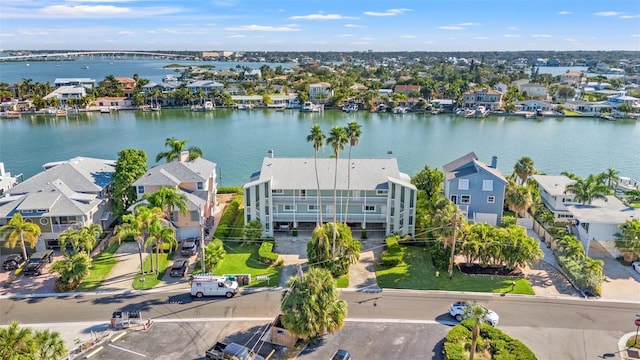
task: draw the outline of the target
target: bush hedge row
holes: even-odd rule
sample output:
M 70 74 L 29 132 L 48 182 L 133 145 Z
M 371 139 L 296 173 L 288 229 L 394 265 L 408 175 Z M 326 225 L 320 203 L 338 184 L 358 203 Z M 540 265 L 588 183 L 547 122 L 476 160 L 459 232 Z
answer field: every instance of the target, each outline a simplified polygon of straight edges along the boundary
M 273 252 L 274 243 L 269 241 L 263 241 L 258 251 L 259 259 L 262 262 L 269 265 L 274 264 L 278 259 L 278 254 Z
M 512 338 L 500 330 L 492 326 L 483 323 L 480 328 L 480 335 L 478 339 L 477 348 L 483 348 L 488 349 L 491 354 L 491 359 L 496 360 L 537 360 L 535 354 L 525 345 L 521 341 Z M 454 326 L 446 336 L 444 345 L 445 353 L 445 359 L 450 360 L 466 360 L 467 356 L 464 351 L 467 351 L 472 340 L 473 320 L 465 320 L 459 325 Z
M 227 205 L 219 221 L 214 237 L 222 239 L 229 237 L 229 233 L 235 225 L 238 215 L 240 207 L 243 201 L 243 196 L 238 196 Z
M 402 249 L 398 243 L 399 236 L 395 235 L 394 236 L 390 236 L 385 239 L 387 250 L 381 254 L 381 259 L 384 266 L 388 267 L 392 267 L 396 266 L 401 263 L 402 263 L 403 259 Z

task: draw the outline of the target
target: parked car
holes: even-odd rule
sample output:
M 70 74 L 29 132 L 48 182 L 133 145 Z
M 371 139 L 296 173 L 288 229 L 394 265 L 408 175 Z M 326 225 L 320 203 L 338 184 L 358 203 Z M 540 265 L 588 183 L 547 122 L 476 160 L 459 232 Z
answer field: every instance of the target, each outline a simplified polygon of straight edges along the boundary
M 636 261 L 632 263 L 632 266 L 635 271 L 639 273 L 640 273 L 640 261 Z
M 41 275 L 43 269 L 46 263 L 50 263 L 53 259 L 54 251 L 52 250 L 44 250 L 32 254 L 23 270 L 23 275 L 35 275 L 33 276 Z
M 23 256 L 20 254 L 10 254 L 5 260 L 3 263 L 2 267 L 6 270 L 14 270 L 16 269 L 23 264 L 24 260 Z
M 330 360 L 352 360 L 352 358 L 350 354 L 347 350 L 346 350 L 341 349 L 337 350 L 331 358 Z
M 450 315 L 456 319 L 457 321 L 461 321 L 468 317 L 468 313 L 467 309 L 474 304 L 467 301 L 457 301 L 452 304 L 449 311 Z M 499 317 L 497 313 L 483 306 L 486 312 L 485 321 L 489 324 L 493 326 L 497 326 L 499 321 Z
M 184 277 L 188 267 L 188 260 L 181 259 L 177 259 L 179 260 L 174 261 L 170 271 L 170 276 L 173 277 Z
M 183 241 L 180 252 L 182 256 L 191 256 L 196 255 L 199 248 L 200 242 L 198 239 L 194 238 L 188 238 Z

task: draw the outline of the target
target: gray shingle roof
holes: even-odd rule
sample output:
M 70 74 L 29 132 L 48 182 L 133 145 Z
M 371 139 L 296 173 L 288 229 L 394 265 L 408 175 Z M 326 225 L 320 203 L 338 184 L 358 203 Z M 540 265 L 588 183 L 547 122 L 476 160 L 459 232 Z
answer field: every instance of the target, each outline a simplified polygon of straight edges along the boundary
M 185 162 L 174 161 L 169 163 L 159 165 L 149 169 L 145 175 L 133 183 L 133 186 L 175 186 L 185 182 L 205 182 L 216 169 L 216 164 L 205 159 L 197 158 L 191 161 Z
M 471 152 L 447 164 L 443 165 L 443 168 L 446 180 L 451 180 L 456 178 L 465 177 L 472 174 L 480 172 L 481 169 L 493 175 L 500 180 L 507 183 L 506 179 L 499 170 L 479 161 L 477 155 L 473 152 Z

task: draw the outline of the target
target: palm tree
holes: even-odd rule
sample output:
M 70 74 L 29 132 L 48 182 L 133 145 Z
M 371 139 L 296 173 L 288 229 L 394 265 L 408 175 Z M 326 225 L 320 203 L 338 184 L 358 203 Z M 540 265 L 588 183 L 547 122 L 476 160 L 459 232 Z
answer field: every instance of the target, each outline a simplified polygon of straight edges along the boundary
M 530 157 L 524 156 L 518 160 L 518 161 L 514 166 L 514 172 L 521 180 L 521 184 L 526 184 L 527 178 L 531 175 L 535 174 L 536 170 L 534 165 L 534 161 Z
M 61 359 L 68 354 L 63 340 L 58 332 L 53 332 L 48 329 L 34 331 L 33 337 L 37 345 L 36 354 L 35 359 L 46 360 L 52 360 Z
M 156 157 L 156 163 L 165 158 L 166 158 L 167 163 L 179 158 L 180 154 L 184 151 L 188 151 L 189 155 L 189 161 L 204 156 L 202 151 L 199 147 L 193 146 L 186 149 L 186 144 L 189 140 L 179 140 L 173 137 L 165 139 L 165 146 L 170 148 L 170 150 L 163 152 L 158 153 Z
M 155 222 L 150 230 L 150 236 L 146 239 L 145 247 L 151 245 L 155 246 L 156 254 L 156 273 L 159 272 L 159 254 L 161 249 L 164 249 L 164 245 L 167 244 L 173 249 L 177 248 L 178 244 L 175 237 L 175 231 L 171 228 L 163 227 L 161 222 Z M 153 271 L 153 267 L 151 270 Z
M 598 178 L 590 174 L 586 179 L 579 179 L 573 184 L 567 185 L 565 193 L 573 193 L 576 200 L 580 202 L 584 205 L 587 204 L 591 204 L 594 199 L 606 199 L 605 195 L 608 189 Z
M 317 201 L 318 211 L 317 226 L 320 226 L 322 223 L 322 213 L 321 194 L 318 171 L 317 162 L 317 158 L 318 152 L 325 144 L 326 136 L 323 132 L 318 124 L 314 124 L 311 129 L 310 134 L 306 137 L 307 142 L 312 142 L 314 150 L 314 157 L 315 171 L 317 186 Z
M 518 185 L 514 183 L 509 183 L 505 191 L 505 202 L 510 210 L 515 212 L 518 216 L 522 213 L 526 214 L 527 210 L 533 205 L 533 201 L 530 189 L 527 187 L 522 185 Z
M 135 214 L 127 214 L 122 217 L 123 223 L 116 227 L 116 231 L 118 242 L 131 235 L 134 238 L 138 246 L 141 273 L 144 274 L 143 259 L 142 254 L 145 248 L 146 239 L 148 238 L 151 228 L 156 225 L 155 222 L 159 222 L 163 214 L 161 208 L 149 208 L 145 206 L 140 206 L 135 208 Z
M 332 255 L 335 256 L 335 242 L 337 234 L 337 230 L 336 226 L 337 220 L 337 178 L 339 159 L 339 155 L 340 151 L 344 150 L 344 146 L 349 140 L 346 133 L 345 128 L 337 126 L 332 126 L 327 142 L 330 143 L 333 149 L 335 160 L 334 177 L 333 200 L 333 215 L 334 231 L 333 238 Z
M 180 212 L 184 215 L 188 214 L 187 202 L 187 198 L 185 194 L 175 189 L 166 187 L 162 187 L 154 193 L 144 195 L 144 199 L 148 200 L 151 207 L 157 207 L 161 209 L 165 215 L 166 219 L 171 220 L 171 215 L 174 209 L 178 208 Z
M 40 227 L 33 223 L 25 221 L 20 213 L 16 212 L 7 225 L 2 226 L 0 229 L 0 237 L 4 239 L 4 245 L 8 248 L 14 248 L 19 242 L 21 247 L 24 259 L 28 258 L 26 250 L 26 243 L 32 248 L 35 248 L 41 233 Z
M 608 168 L 605 172 L 601 173 L 600 176 L 602 180 L 606 182 L 609 189 L 613 191 L 617 185 L 619 181 L 619 172 L 616 170 L 612 168 Z
M 345 207 L 345 213 L 344 215 L 345 223 L 348 219 L 348 212 L 350 193 L 350 183 L 351 161 L 351 156 L 352 148 L 358 145 L 362 132 L 360 124 L 354 121 L 348 123 L 347 127 L 345 129 L 346 134 L 349 140 L 348 168 L 347 183 L 347 197 Z
M 10 325 L 7 327 L 0 328 L 0 359 L 15 360 L 29 359 L 36 347 L 36 344 L 32 336 L 31 328 L 24 328 L 20 327 L 19 323 L 13 320 Z
M 477 340 L 480 332 L 480 328 L 481 324 L 485 321 L 488 311 L 487 309 L 480 305 L 474 302 L 469 306 L 465 310 L 465 317 L 473 322 L 472 335 L 472 341 L 471 345 L 470 350 L 469 360 L 473 360 L 474 358 L 477 344 Z
M 72 290 L 79 284 L 81 280 L 89 274 L 90 268 L 93 260 L 84 252 L 79 253 L 71 254 L 67 254 L 63 260 L 57 261 L 52 264 L 52 271 L 56 272 L 61 275 L 57 280 L 63 290 Z
M 98 235 L 103 231 L 100 225 L 95 223 L 88 226 L 83 227 L 79 229 L 68 228 L 65 232 L 61 233 L 58 238 L 61 248 L 65 249 L 67 245 L 71 245 L 73 253 L 77 253 L 81 251 L 89 253 L 88 252 L 92 250 L 95 245 Z
M 448 275 L 451 280 L 453 273 L 453 267 L 455 260 L 455 248 L 457 240 L 457 233 L 462 226 L 466 223 L 466 218 L 459 208 L 448 199 L 442 197 L 435 206 L 435 213 L 433 218 L 434 232 L 438 237 L 442 239 L 445 247 L 451 247 L 451 255 L 448 267 Z

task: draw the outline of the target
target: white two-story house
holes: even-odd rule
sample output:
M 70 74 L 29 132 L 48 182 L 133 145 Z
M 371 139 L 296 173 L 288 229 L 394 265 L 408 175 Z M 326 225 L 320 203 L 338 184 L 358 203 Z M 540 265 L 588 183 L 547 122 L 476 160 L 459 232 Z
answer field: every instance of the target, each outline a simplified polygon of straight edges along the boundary
M 334 209 L 333 199 L 335 159 L 325 158 L 317 159 L 320 193 L 318 193 L 314 158 L 286 158 L 266 157 L 259 172 L 253 174 L 250 181 L 244 185 L 245 205 L 245 224 L 257 219 L 262 225 L 266 236 L 273 236 L 274 231 L 295 228 L 304 228 L 313 229 L 319 221 L 321 215 L 323 223 L 332 222 L 335 214 L 337 222 L 345 222 L 355 229 L 365 229 L 371 234 L 375 233 L 381 236 L 397 233 L 403 235 L 413 235 L 415 230 L 416 199 L 417 193 L 416 187 L 410 183 L 410 176 L 400 172 L 395 158 L 379 159 L 351 159 L 351 163 L 346 159 L 339 159 L 337 183 L 337 205 Z M 350 180 L 346 177 L 351 166 Z M 349 197 L 348 210 L 346 207 L 347 197 Z M 320 195 L 320 207 L 317 203 Z
M 566 192 L 566 187 L 577 182 L 563 175 L 558 176 L 552 175 L 543 175 L 535 174 L 531 176 L 535 181 L 540 191 L 541 199 L 546 208 L 550 210 L 554 215 L 555 222 L 574 218 L 567 208 L 567 205 L 577 204 L 574 195 L 570 192 Z

